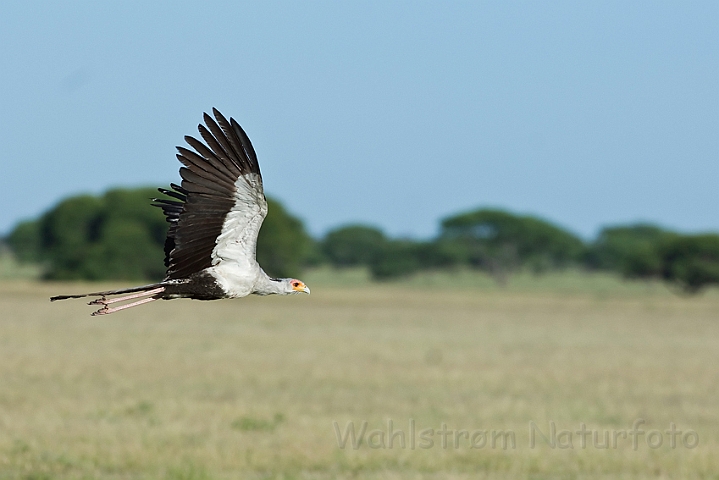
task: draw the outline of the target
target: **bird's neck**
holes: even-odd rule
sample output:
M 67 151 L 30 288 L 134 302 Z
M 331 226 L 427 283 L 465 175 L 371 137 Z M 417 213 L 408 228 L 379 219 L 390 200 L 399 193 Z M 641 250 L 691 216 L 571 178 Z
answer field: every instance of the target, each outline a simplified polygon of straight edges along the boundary
M 263 270 L 260 270 L 260 274 L 256 283 L 255 284 L 254 289 L 252 293 L 258 295 L 263 295 L 282 294 L 284 291 L 283 286 L 283 282 L 279 282 L 271 279 Z

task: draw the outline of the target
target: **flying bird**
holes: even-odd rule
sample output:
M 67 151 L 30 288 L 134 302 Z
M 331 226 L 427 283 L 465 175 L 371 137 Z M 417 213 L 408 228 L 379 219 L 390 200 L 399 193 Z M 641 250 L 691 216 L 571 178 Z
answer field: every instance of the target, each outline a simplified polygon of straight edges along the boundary
M 75 295 L 52 296 L 51 301 L 73 298 L 100 297 L 88 303 L 102 307 L 91 315 L 109 314 L 160 299 L 189 298 L 203 300 L 244 297 L 253 294 L 257 295 L 310 293 L 310 289 L 301 281 L 293 278 L 273 278 L 266 274 L 256 260 L 256 247 L 259 230 L 268 210 L 259 166 L 254 149 L 246 133 L 232 117 L 229 121 L 218 110 L 213 108 L 214 119 L 205 113 L 203 117 L 205 124 L 197 126 L 204 142 L 187 135 L 184 139 L 192 149 L 177 146 L 177 158 L 184 165 L 180 169 L 181 185 L 171 184 L 171 189 L 158 188 L 160 192 L 170 198 L 155 198 L 152 205 L 162 208 L 169 226 L 165 247 L 166 276 L 162 282 L 137 287 Z

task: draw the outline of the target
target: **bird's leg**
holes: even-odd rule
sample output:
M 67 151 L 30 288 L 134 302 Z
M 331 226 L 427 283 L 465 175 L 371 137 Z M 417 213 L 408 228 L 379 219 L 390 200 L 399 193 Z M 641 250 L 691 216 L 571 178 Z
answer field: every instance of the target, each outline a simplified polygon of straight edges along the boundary
M 101 299 L 96 299 L 88 303 L 88 305 L 104 305 L 106 306 L 110 304 L 130 300 L 136 298 L 143 297 L 148 295 L 152 295 L 164 291 L 164 287 L 160 287 L 155 289 L 141 292 L 129 295 L 122 297 L 113 298 L 108 300 L 104 295 Z
M 136 306 L 156 300 L 158 298 L 149 297 L 131 303 L 110 308 L 105 304 L 102 308 L 95 312 L 90 315 L 94 316 L 103 315 L 113 313 L 125 309 Z M 137 297 L 136 294 L 133 298 Z M 162 288 L 158 290 L 163 290 Z

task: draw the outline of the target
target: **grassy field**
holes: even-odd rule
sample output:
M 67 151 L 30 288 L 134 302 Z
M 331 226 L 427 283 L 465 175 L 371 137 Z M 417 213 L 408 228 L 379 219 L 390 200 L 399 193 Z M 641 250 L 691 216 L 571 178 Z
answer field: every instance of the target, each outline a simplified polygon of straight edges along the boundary
M 715 290 L 693 298 L 678 296 L 655 284 L 624 284 L 612 278 L 571 274 L 542 278 L 518 277 L 504 290 L 483 279 L 461 275 L 463 287 L 453 292 L 448 274 L 421 277 L 401 285 L 372 285 L 359 272 L 333 278 L 327 271 L 307 277 L 313 295 L 212 302 L 185 301 L 159 302 L 106 317 L 89 317 L 92 308 L 77 300 L 50 304 L 48 296 L 103 286 L 0 282 L 0 479 L 390 479 L 719 478 L 719 293 Z M 366 420 L 365 440 L 354 449 L 350 440 L 340 449 L 334 422 L 342 435 L 352 421 L 357 435 Z M 604 434 L 617 435 L 616 448 L 599 449 L 590 433 L 581 449 L 581 423 L 603 443 Z M 554 449 L 535 431 L 535 447 L 530 446 L 530 421 L 549 439 L 552 421 L 558 432 Z M 635 450 L 627 433 L 639 418 L 644 420 Z M 388 422 L 405 436 L 405 449 L 397 433 L 389 449 Z M 673 449 L 666 431 L 672 422 L 678 431 Z M 416 448 L 410 448 L 410 422 L 416 427 Z M 432 447 L 418 435 L 433 428 Z M 655 444 L 661 436 L 663 446 L 653 449 L 646 443 L 649 431 Z

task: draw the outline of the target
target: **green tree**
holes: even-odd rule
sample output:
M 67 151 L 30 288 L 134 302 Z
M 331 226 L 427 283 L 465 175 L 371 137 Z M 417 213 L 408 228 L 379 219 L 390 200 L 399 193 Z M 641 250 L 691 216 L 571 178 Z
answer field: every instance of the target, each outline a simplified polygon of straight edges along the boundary
M 86 254 L 92 244 L 97 241 L 103 216 L 104 207 L 102 198 L 86 195 L 81 195 L 64 200 L 40 218 L 40 229 L 41 259 L 47 262 L 48 266 L 46 273 L 47 278 L 61 280 L 74 280 L 84 278 L 82 271 L 86 258 Z
M 40 230 L 40 221 L 36 219 L 21 222 L 15 227 L 6 240 L 7 245 L 13 252 L 15 256 L 20 262 L 29 263 L 37 263 L 41 261 L 41 252 L 42 248 Z
M 663 269 L 662 248 L 665 243 L 678 236 L 676 233 L 670 232 L 653 225 L 645 224 L 638 224 L 634 225 L 608 227 L 603 229 L 595 242 L 589 247 L 586 258 L 588 266 L 600 269 L 615 271 L 628 278 L 643 278 L 660 277 Z
M 446 244 L 445 251 L 450 252 L 457 262 L 487 270 L 501 282 L 505 281 L 508 274 L 519 267 L 527 267 L 539 272 L 552 268 L 561 268 L 577 262 L 581 259 L 585 248 L 583 242 L 576 236 L 544 220 L 535 217 L 516 215 L 502 210 L 490 209 L 480 209 L 475 211 L 457 215 L 444 219 L 441 224 L 442 229 L 439 240 Z
M 678 285 L 688 293 L 696 293 L 706 286 L 712 284 L 719 284 L 719 234 L 703 234 L 701 235 L 675 236 L 667 240 L 661 248 L 662 266 L 662 275 L 665 279 Z
M 40 257 L 47 265 L 46 278 L 64 280 L 142 279 L 155 280 L 162 278 L 164 272 L 162 247 L 167 226 L 161 211 L 148 205 L 157 192 L 151 188 L 134 189 L 113 189 L 98 197 L 86 195 L 74 197 L 64 200 L 41 217 L 39 230 L 41 248 Z
M 97 241 L 88 248 L 82 265 L 77 274 L 82 278 L 89 280 L 117 279 L 128 280 L 144 279 L 153 280 L 159 280 L 164 277 L 165 269 L 163 260 L 164 256 L 162 244 L 152 237 L 152 229 L 140 220 L 120 217 L 121 218 L 109 218 L 104 221 Z
M 445 239 L 439 238 L 432 241 L 416 242 L 414 250 L 416 258 L 421 269 L 437 269 L 450 268 L 461 263 L 463 256 L 463 251 L 457 247 L 456 242 L 448 241 Z
M 362 225 L 348 225 L 328 232 L 321 244 L 322 251 L 331 264 L 337 267 L 343 267 L 369 265 L 386 245 L 387 239 L 381 230 L 373 227 Z
M 369 265 L 372 276 L 378 280 L 387 280 L 407 276 L 417 272 L 421 266 L 418 253 L 418 244 L 412 241 L 406 240 L 393 240 L 385 242 L 372 258 Z
M 279 277 L 298 277 L 313 249 L 312 240 L 306 232 L 301 221 L 287 212 L 281 203 L 268 197 L 268 214 L 259 232 L 257 250 L 257 259 L 261 266 L 269 275 Z

